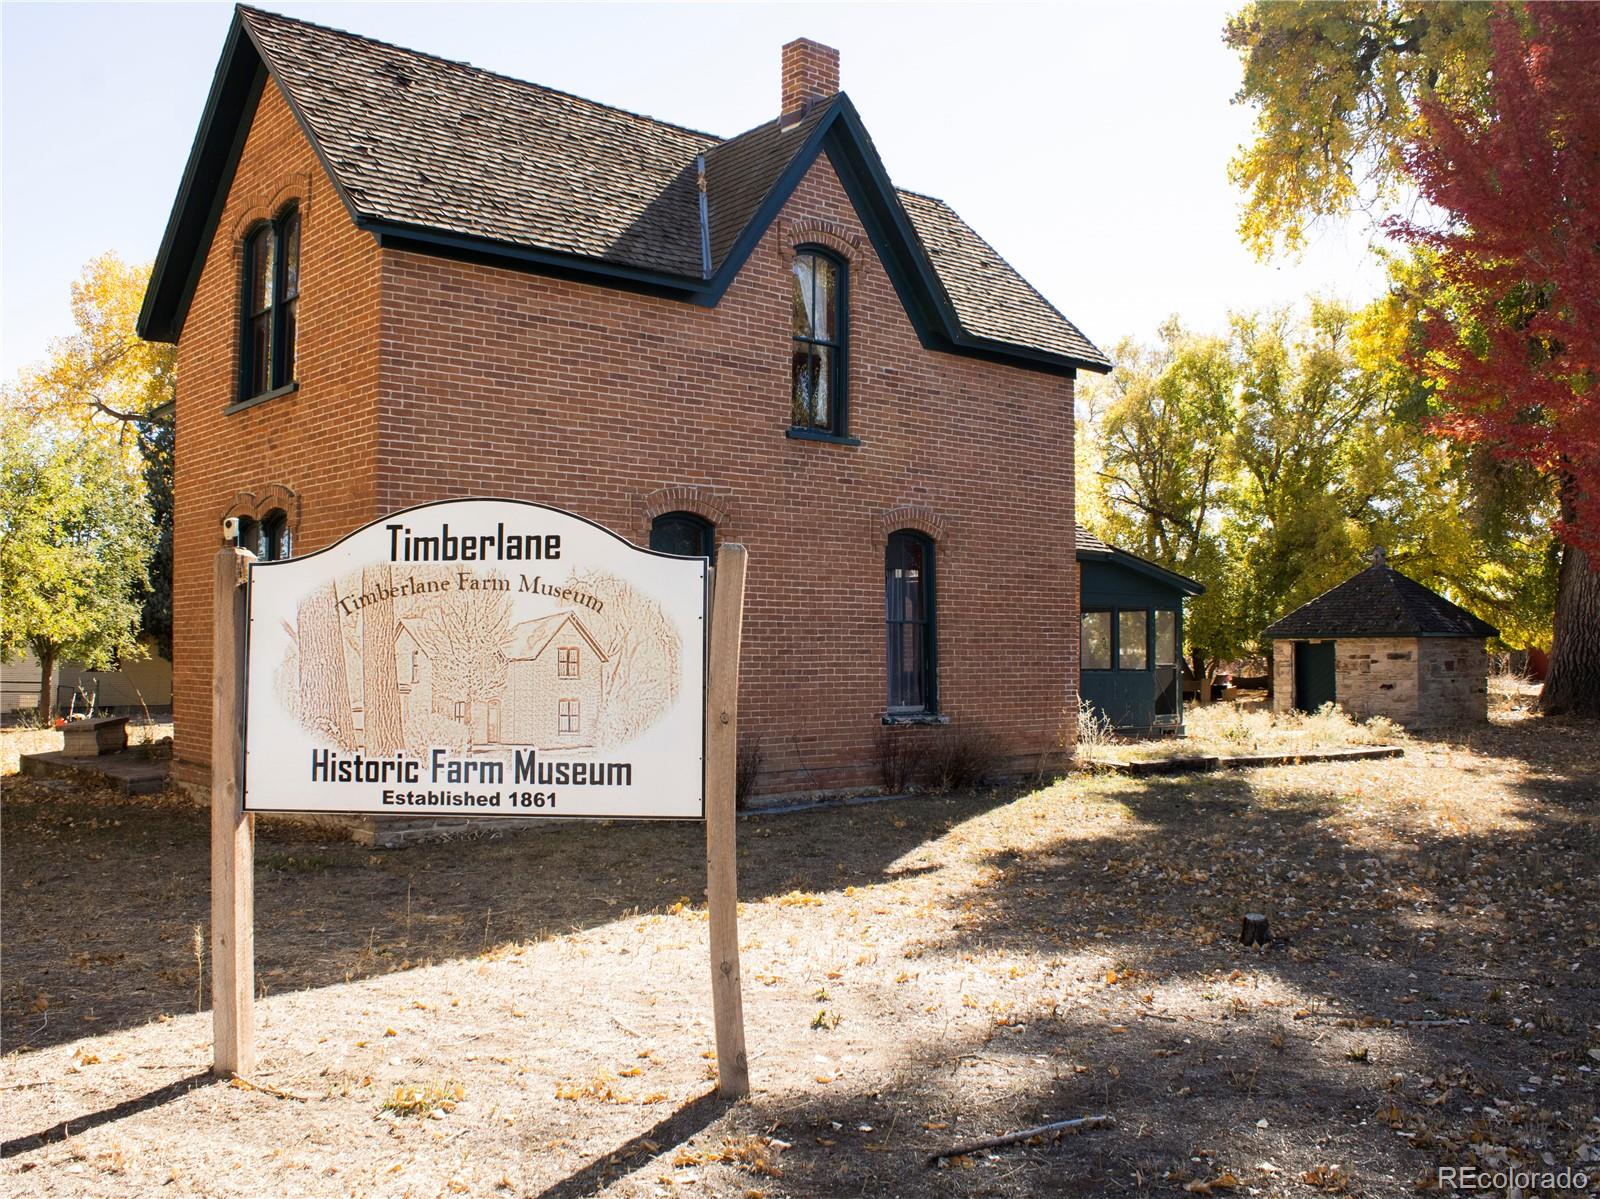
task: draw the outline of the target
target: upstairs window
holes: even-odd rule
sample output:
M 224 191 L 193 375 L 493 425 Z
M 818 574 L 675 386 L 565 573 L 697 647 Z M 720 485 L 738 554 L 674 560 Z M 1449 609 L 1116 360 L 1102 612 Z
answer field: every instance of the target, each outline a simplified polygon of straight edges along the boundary
M 792 427 L 800 432 L 845 437 L 846 273 L 844 262 L 816 248 L 800 248 L 794 258 L 792 276 Z
M 579 647 L 557 647 L 557 677 L 564 679 L 576 679 L 580 677 L 579 666 Z
M 247 238 L 244 259 L 245 263 L 240 400 L 249 400 L 286 386 L 294 381 L 299 282 L 300 224 L 298 209 L 290 207 L 271 222 L 257 226 Z

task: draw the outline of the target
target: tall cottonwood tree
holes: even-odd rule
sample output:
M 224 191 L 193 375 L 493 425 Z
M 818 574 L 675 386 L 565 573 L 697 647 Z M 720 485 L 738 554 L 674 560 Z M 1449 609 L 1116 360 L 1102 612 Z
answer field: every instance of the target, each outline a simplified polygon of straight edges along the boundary
M 1255 135 L 1231 163 L 1230 176 L 1246 195 L 1239 234 L 1263 258 L 1279 248 L 1299 249 L 1316 221 L 1344 216 L 1363 206 L 1383 208 L 1403 197 L 1412 184 L 1403 153 L 1407 137 L 1418 128 L 1422 103 L 1431 97 L 1478 108 L 1487 103 L 1485 83 L 1490 54 L 1488 28 L 1493 11 L 1509 6 L 1453 0 L 1259 1 L 1245 5 L 1225 26 L 1224 41 L 1242 57 L 1243 79 L 1236 101 L 1257 109 Z
M 1499 12 L 1493 26 L 1492 115 L 1440 99 L 1424 103 L 1425 131 L 1407 144 L 1406 165 L 1425 197 L 1446 218 L 1441 224 L 1396 223 L 1401 235 L 1434 255 L 1439 281 L 1425 308 L 1425 349 L 1417 364 L 1433 378 L 1445 408 L 1439 424 L 1448 435 L 1544 473 L 1557 483 L 1563 548 L 1550 669 L 1540 705 L 1547 711 L 1600 715 L 1600 70 L 1600 8 L 1577 5 L 1534 5 L 1523 22 Z
M 1356 313 L 1330 302 L 1314 302 L 1303 320 L 1282 312 L 1236 315 L 1226 338 L 1191 336 L 1169 321 L 1155 346 L 1119 345 L 1113 375 L 1088 387 L 1079 436 L 1094 470 L 1079 483 L 1090 500 L 1084 522 L 1109 541 L 1205 583 L 1208 592 L 1185 606 L 1186 669 L 1192 678 L 1208 678 L 1219 662 L 1257 650 L 1260 629 L 1362 567 L 1374 547 L 1382 545 L 1397 567 L 1507 626 L 1528 630 L 1549 619 L 1548 598 L 1520 589 L 1530 555 L 1468 521 L 1471 497 L 1485 486 L 1468 474 L 1472 463 L 1426 429 L 1426 394 L 1415 373 L 1396 365 L 1408 333 L 1405 310 L 1387 300 Z

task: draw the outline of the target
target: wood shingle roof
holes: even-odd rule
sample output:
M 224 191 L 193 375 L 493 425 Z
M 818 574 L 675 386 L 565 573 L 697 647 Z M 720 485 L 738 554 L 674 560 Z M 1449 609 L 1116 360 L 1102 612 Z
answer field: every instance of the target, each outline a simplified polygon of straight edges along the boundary
M 1459 637 L 1486 638 L 1499 635 L 1497 629 L 1442 596 L 1388 566 L 1380 557 L 1374 564 L 1268 626 L 1262 636 L 1268 639 L 1360 637 Z
M 1059 373 L 1110 369 L 1109 360 L 943 202 L 892 187 L 849 99 L 842 93 L 817 103 L 790 127 L 772 120 L 728 140 L 459 63 L 239 5 L 140 317 L 142 336 L 175 340 L 193 291 L 195 257 L 209 244 L 210 197 L 231 180 L 236 129 L 249 118 L 263 69 L 278 83 L 354 220 L 387 244 L 442 253 L 459 253 L 714 305 L 805 170 L 826 151 L 859 210 L 925 344 L 937 349 L 993 357 Z

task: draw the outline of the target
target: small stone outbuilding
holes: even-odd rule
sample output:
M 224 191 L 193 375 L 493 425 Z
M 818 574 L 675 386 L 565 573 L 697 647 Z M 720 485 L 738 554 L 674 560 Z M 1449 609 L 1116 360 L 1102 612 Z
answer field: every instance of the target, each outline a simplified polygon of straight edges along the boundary
M 1494 627 L 1387 565 L 1380 548 L 1371 566 L 1269 626 L 1262 636 L 1271 642 L 1273 711 L 1312 711 L 1331 701 L 1355 719 L 1383 715 L 1410 729 L 1486 720 L 1488 659 L 1484 640 L 1498 634 Z

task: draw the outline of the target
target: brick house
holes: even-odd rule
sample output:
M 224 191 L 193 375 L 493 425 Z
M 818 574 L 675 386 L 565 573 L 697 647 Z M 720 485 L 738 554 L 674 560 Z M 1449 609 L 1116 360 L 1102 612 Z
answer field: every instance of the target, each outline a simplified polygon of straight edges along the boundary
M 1499 635 L 1494 627 L 1389 566 L 1381 548 L 1375 551 L 1372 565 L 1266 628 L 1262 637 L 1271 641 L 1272 705 L 1274 711 L 1314 711 L 1329 701 L 1359 719 L 1382 715 L 1406 727 L 1422 728 L 1487 719 L 1487 658 L 1485 639 Z
M 139 320 L 142 336 L 178 343 L 175 623 L 176 768 L 179 779 L 202 780 L 209 748 L 211 563 L 223 516 L 241 517 L 245 541 L 265 558 L 315 550 L 385 513 L 429 500 L 491 494 L 562 506 L 654 547 L 697 554 L 724 539 L 751 551 L 741 696 L 742 732 L 762 745 L 761 790 L 776 793 L 874 782 L 880 735 L 922 740 L 962 729 L 981 733 L 1018 765 L 1055 746 L 1075 719 L 1078 630 L 1072 439 L 1075 372 L 1109 370 L 1108 360 L 943 202 L 893 187 L 839 78 L 838 52 L 803 39 L 783 47 L 780 106 L 743 135 L 719 138 L 416 52 L 242 7 L 236 12 Z

